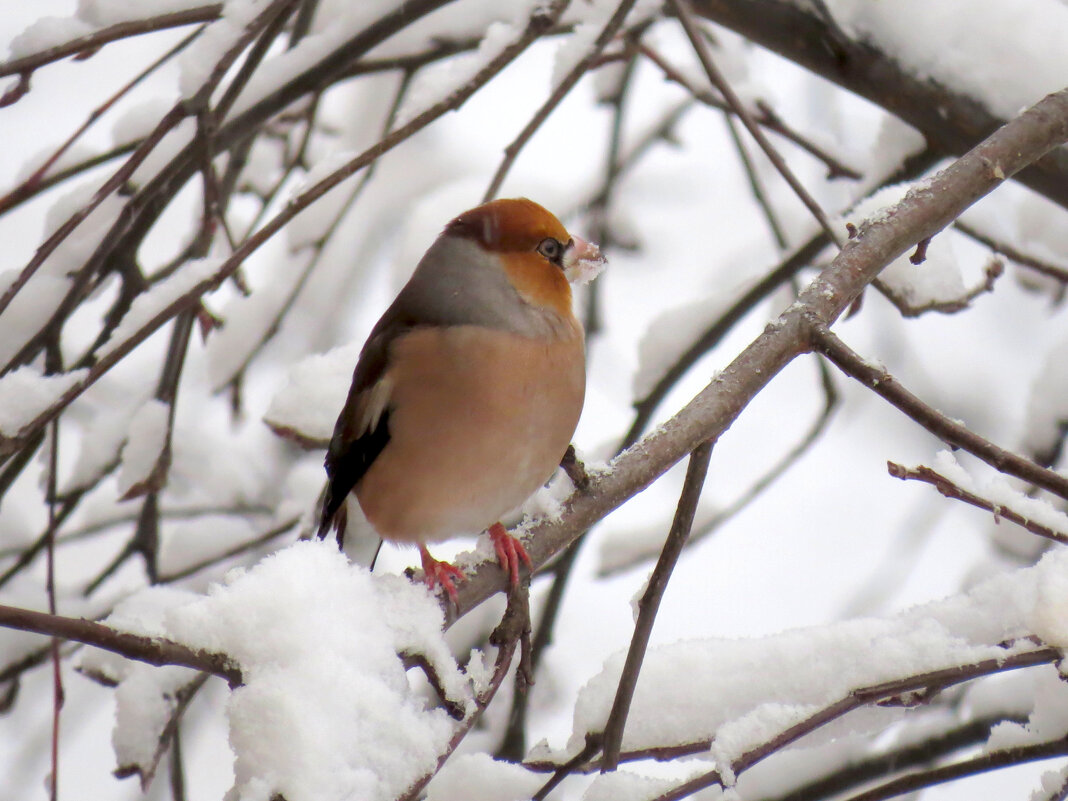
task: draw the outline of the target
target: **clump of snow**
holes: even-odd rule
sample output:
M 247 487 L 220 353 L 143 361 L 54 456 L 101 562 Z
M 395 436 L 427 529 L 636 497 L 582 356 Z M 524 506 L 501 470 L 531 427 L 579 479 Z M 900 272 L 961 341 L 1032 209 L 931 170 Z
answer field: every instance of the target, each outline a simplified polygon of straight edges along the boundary
M 174 274 L 160 281 L 149 290 L 137 296 L 107 342 L 100 350 L 101 358 L 109 354 L 126 341 L 136 334 L 156 316 L 171 304 L 193 289 L 197 284 L 214 276 L 224 260 L 215 257 L 191 261 Z
M 920 306 L 930 303 L 941 303 L 959 300 L 967 294 L 950 237 L 942 235 L 929 240 L 925 261 L 914 265 L 909 260 L 910 253 L 903 254 L 886 266 L 879 275 L 892 292 L 902 297 L 912 306 Z M 862 201 L 841 218 L 838 228 L 848 222 L 858 227 L 866 220 L 875 221 L 885 217 L 891 207 L 906 196 L 908 191 L 919 185 L 914 183 L 903 183 L 883 188 Z
M 139 393 L 128 386 L 116 381 L 110 375 L 95 383 L 72 404 L 65 416 L 65 422 L 77 424 L 81 432 L 75 461 L 70 469 L 61 473 L 60 494 L 65 495 L 91 486 L 113 465 L 118 462 L 121 449 L 126 439 L 130 419 L 140 400 Z
M 1068 571 L 1068 550 L 1050 551 L 1037 566 L 992 578 L 965 594 L 909 610 L 894 617 L 851 620 L 751 639 L 706 639 L 678 642 L 649 650 L 640 675 L 624 737 L 623 748 L 629 750 L 714 740 L 717 768 L 726 771 L 739 756 L 814 712 L 847 696 L 852 690 L 932 671 L 1005 656 L 1004 641 L 1031 635 L 1056 614 L 1041 588 L 1052 585 L 1056 608 L 1063 609 L 1060 577 Z M 611 708 L 625 655 L 620 651 L 582 689 L 575 707 L 573 732 L 566 749 L 553 756 L 564 760 L 581 750 L 588 732 L 602 731 Z M 869 729 L 886 725 L 896 711 L 871 709 L 840 722 L 839 727 Z
M 526 22 L 518 24 L 496 21 L 488 26 L 476 52 L 460 56 L 420 70 L 398 112 L 395 127 L 401 127 L 431 107 L 442 101 L 469 82 L 479 71 L 500 54 L 521 35 Z
M 583 794 L 582 801 L 652 801 L 679 784 L 674 780 L 642 776 L 626 770 L 617 770 L 610 773 L 598 775 Z
M 31 278 L 13 298 L 0 317 L 0 364 L 7 364 L 28 341 L 35 336 L 44 322 L 59 305 L 69 289 L 69 279 L 38 273 Z M 0 273 L 0 287 L 8 288 L 20 271 L 12 270 Z
M 79 658 L 78 670 L 91 676 L 117 683 L 115 725 L 111 736 L 118 768 L 138 771 L 144 776 L 151 776 L 157 758 L 156 749 L 176 707 L 176 691 L 195 678 L 197 673 L 190 669 L 172 666 L 157 667 L 127 660 L 112 652 L 88 648 Z M 118 602 L 106 621 L 111 627 L 144 636 L 153 636 L 162 631 L 167 611 L 197 599 L 193 593 L 169 587 L 155 586 Z
M 62 44 L 93 32 L 94 27 L 74 17 L 60 17 L 50 16 L 36 20 L 19 34 L 13 38 L 9 46 L 9 58 L 19 59 Z
M 134 414 L 129 423 L 126 441 L 121 454 L 121 465 L 118 481 L 118 491 L 121 496 L 126 496 L 139 485 L 146 481 L 157 463 L 166 443 L 170 414 L 170 406 L 158 400 L 152 399 L 145 402 Z
M 827 5 L 836 22 L 849 34 L 871 41 L 919 78 L 930 78 L 955 91 L 980 99 L 994 113 L 1006 119 L 1064 85 L 1063 42 L 1068 41 L 1068 5 L 1050 2 L 1046 0 L 1018 0 L 1008 5 L 1000 0 L 941 0 L 935 4 L 924 0 L 898 0 L 892 3 L 873 3 L 866 0 L 828 0 Z M 1004 69 L 1004 65 L 1014 63 L 1021 53 L 1029 53 L 1028 68 L 1019 70 Z
M 1068 785 L 1068 767 L 1046 771 L 1041 775 L 1040 786 L 1033 791 L 1030 797 L 1030 801 L 1049 801 L 1056 798 L 1063 793 L 1064 788 Z
M 1035 671 L 1034 684 L 1033 708 L 1025 725 L 1005 720 L 994 727 L 987 742 L 987 748 L 993 751 L 1062 739 L 1068 732 L 1068 686 L 1054 668 Z
M 174 100 L 158 97 L 153 97 L 144 100 L 128 108 L 117 118 L 112 127 L 112 136 L 113 142 L 116 146 L 136 141 L 148 135 L 159 123 L 162 118 L 170 111 L 174 104 Z
M 544 776 L 527 770 L 518 764 L 494 760 L 490 755 L 483 753 L 459 755 L 449 761 L 428 785 L 426 801 L 521 801 L 525 801 L 533 795 L 545 780 Z
M 248 571 L 234 571 L 207 595 L 164 608 L 163 615 L 153 589 L 130 598 L 113 624 L 141 632 L 174 638 L 195 648 L 229 655 L 241 670 L 244 684 L 233 691 L 228 707 L 230 743 L 235 755 L 233 801 L 265 800 L 277 793 L 292 801 L 329 801 L 351 798 L 392 800 L 434 767 L 455 726 L 442 709 L 430 709 L 410 685 L 399 653 L 422 653 L 438 674 L 448 697 L 470 708 L 470 692 L 443 639 L 441 609 L 426 589 L 397 576 L 376 576 L 348 563 L 332 543 L 302 542 L 267 558 Z
M 59 400 L 62 395 L 88 376 L 88 369 L 80 369 L 60 374 L 47 376 L 38 368 L 28 364 L 0 377 L 0 437 L 14 437 L 38 416 Z
M 1061 428 L 1068 419 L 1068 336 L 1050 349 L 1043 365 L 1032 385 L 1028 399 L 1024 445 L 1029 453 L 1043 454 L 1052 450 L 1061 437 Z
M 922 153 L 928 144 L 922 133 L 895 116 L 888 114 L 881 118 L 879 130 L 874 144 L 871 148 L 870 156 L 873 160 L 867 172 L 874 176 L 892 174 L 910 157 Z
M 634 398 L 643 398 L 663 376 L 666 365 L 673 364 L 701 334 L 748 290 L 754 282 L 750 281 L 738 286 L 731 291 L 718 291 L 712 295 L 665 310 L 655 317 L 640 340 L 638 352 L 638 367 L 634 374 L 633 383 Z
M 194 0 L 150 0 L 152 2 L 132 3 L 128 0 L 78 0 L 76 15 L 79 19 L 97 27 L 105 27 L 128 21 L 133 21 L 185 10 L 200 5 Z
M 339 412 L 344 405 L 361 346 L 356 343 L 332 349 L 326 354 L 312 356 L 301 361 L 290 370 L 288 384 L 273 397 L 264 419 L 273 430 L 287 436 L 292 435 L 305 442 L 326 444 L 330 439 Z
M 588 3 L 575 4 L 568 10 L 567 19 L 577 18 L 578 22 L 569 36 L 565 37 L 556 52 L 551 78 L 551 84 L 553 88 L 559 85 L 570 71 L 587 55 L 598 36 L 618 7 L 618 3 L 606 2 L 592 2 Z M 628 13 L 622 26 L 631 27 L 649 19 L 657 13 L 663 4 L 662 0 L 639 0 Z
M 211 385 L 217 392 L 233 380 L 246 363 L 251 353 L 270 336 L 281 312 L 300 277 L 300 267 L 294 264 L 295 269 L 278 276 L 273 280 L 256 289 L 248 296 L 239 296 L 228 302 L 221 312 L 226 324 L 215 332 L 207 344 Z

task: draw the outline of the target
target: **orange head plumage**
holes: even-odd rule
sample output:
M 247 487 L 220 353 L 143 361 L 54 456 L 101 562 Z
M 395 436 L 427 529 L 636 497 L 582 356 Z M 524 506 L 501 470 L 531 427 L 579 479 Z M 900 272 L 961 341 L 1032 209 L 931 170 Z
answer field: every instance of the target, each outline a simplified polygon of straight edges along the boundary
M 474 241 L 487 251 L 496 254 L 511 283 L 527 302 L 552 309 L 562 315 L 571 315 L 571 291 L 565 272 L 565 255 L 575 241 L 556 217 L 540 205 L 526 198 L 494 200 L 463 213 L 450 222 L 445 229 L 446 234 Z

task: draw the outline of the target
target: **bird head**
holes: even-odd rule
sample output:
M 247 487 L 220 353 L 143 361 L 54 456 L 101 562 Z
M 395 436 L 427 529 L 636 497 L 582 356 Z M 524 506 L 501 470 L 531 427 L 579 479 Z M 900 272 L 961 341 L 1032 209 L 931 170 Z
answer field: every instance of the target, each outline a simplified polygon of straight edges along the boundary
M 492 200 L 459 215 L 446 226 L 445 234 L 473 241 L 486 251 L 497 256 L 510 282 L 527 302 L 554 309 L 562 314 L 570 314 L 571 294 L 569 283 L 585 283 L 597 275 L 607 261 L 596 246 L 568 232 L 555 216 L 537 203 L 525 198 Z

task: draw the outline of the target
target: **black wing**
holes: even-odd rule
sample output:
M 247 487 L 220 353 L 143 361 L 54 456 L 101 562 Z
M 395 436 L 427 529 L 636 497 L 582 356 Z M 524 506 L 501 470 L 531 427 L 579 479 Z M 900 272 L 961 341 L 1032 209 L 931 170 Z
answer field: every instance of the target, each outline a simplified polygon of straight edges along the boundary
M 386 370 L 388 343 L 401 332 L 395 329 L 374 332 L 361 353 L 346 402 L 338 418 L 325 459 L 328 484 L 320 519 L 318 538 L 324 538 L 332 525 L 335 529 L 339 547 L 343 544 L 346 521 L 344 510 L 345 499 L 389 442 L 389 415 L 388 402 L 372 425 L 368 426 L 363 410 L 367 401 L 366 396 L 383 377 Z

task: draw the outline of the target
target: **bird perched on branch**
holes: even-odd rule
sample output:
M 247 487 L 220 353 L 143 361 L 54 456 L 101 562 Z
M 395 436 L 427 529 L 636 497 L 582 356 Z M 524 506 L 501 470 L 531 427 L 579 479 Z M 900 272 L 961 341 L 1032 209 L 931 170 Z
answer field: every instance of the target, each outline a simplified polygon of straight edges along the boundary
M 411 279 L 374 327 L 360 354 L 347 400 L 336 423 L 325 461 L 328 481 L 318 534 L 323 538 L 332 525 L 342 545 L 345 529 L 345 500 L 351 491 L 377 534 L 385 540 L 418 544 L 428 587 L 441 584 L 455 603 L 458 568 L 432 558 L 425 544 L 487 529 L 502 567 L 516 586 L 520 561 L 531 562 L 522 544 L 506 532 L 499 519 L 522 503 L 549 479 L 568 447 L 582 409 L 585 390 L 584 330 L 573 314 L 569 282 L 590 280 L 605 263 L 597 247 L 569 234 L 555 216 L 524 198 L 494 200 L 451 220 L 420 261 Z

